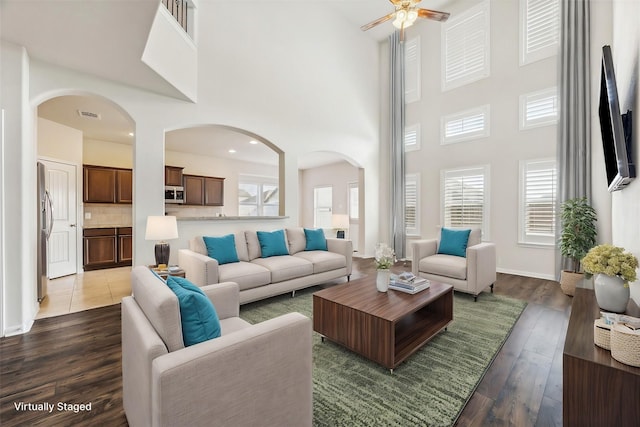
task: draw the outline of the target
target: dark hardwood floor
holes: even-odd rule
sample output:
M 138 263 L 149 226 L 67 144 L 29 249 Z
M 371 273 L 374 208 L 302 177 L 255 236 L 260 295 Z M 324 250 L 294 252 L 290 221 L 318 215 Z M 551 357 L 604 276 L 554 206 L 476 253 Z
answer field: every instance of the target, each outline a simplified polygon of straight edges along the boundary
M 13 426 L 114 426 L 127 425 L 122 406 L 120 304 L 56 317 L 37 320 L 28 334 L 0 339 L 0 425 L 4 427 Z M 547 426 L 562 425 L 562 351 L 572 299 L 562 293 L 557 282 L 500 274 L 493 291 L 497 294 L 522 299 L 529 303 L 498 355 L 458 420 L 457 426 Z M 351 279 L 375 272 L 372 260 L 354 259 L 354 272 Z M 54 405 L 51 413 L 39 408 L 15 409 L 22 402 L 32 405 L 46 403 Z M 91 404 L 91 411 L 71 406 L 65 411 L 59 404 Z

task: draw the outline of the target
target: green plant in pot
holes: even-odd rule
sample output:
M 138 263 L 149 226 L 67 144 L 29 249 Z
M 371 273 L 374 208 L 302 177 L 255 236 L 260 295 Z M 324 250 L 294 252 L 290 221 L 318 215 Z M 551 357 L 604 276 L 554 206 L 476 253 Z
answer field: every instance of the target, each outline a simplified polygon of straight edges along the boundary
M 567 270 L 563 269 L 560 280 L 561 288 L 565 294 L 572 296 L 574 295 L 576 284 L 583 278 L 580 261 L 595 244 L 597 232 L 595 223 L 597 219 L 595 210 L 590 206 L 586 198 L 578 198 L 570 199 L 562 203 L 561 208 L 561 224 L 562 228 L 559 243 L 560 251 L 564 257 L 568 258 L 571 264 L 571 269 Z

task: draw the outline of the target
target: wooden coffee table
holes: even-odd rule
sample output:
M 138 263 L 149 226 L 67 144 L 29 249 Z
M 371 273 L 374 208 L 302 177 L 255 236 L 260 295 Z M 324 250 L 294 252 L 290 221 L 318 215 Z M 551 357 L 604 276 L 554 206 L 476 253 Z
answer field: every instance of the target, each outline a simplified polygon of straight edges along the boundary
M 391 371 L 447 326 L 453 319 L 453 286 L 432 281 L 430 288 L 413 295 L 389 289 L 386 293 L 376 291 L 375 274 L 367 277 L 325 289 L 313 294 L 313 329 L 324 337 L 341 345 L 391 370 Z

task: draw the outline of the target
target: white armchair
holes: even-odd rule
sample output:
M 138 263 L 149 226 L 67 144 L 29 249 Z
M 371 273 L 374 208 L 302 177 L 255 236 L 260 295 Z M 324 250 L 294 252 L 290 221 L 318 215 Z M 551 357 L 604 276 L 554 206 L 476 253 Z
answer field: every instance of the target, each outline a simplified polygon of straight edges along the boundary
M 419 240 L 412 243 L 413 254 L 412 269 L 413 274 L 427 279 L 450 284 L 458 291 L 472 294 L 476 300 L 479 293 L 489 287 L 493 293 L 493 287 L 496 280 L 496 249 L 494 243 L 481 242 L 481 229 L 472 229 L 469 238 L 465 257 L 443 254 L 438 254 L 440 239 Z
M 258 426 L 312 426 L 312 328 L 310 319 L 298 313 L 290 313 L 253 325 L 239 318 L 239 292 L 237 283 L 228 282 L 200 288 L 214 304 L 220 320 L 222 336 L 187 347 L 183 343 L 179 303 L 175 294 L 145 267 L 139 266 L 132 270 L 132 295 L 122 300 L 122 346 L 123 404 L 129 426 Z

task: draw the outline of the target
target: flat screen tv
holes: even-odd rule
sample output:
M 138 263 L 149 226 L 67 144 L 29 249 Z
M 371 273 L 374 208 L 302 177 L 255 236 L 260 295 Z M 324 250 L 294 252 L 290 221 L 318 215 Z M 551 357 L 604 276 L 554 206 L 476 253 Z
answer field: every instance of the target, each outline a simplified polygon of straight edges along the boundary
M 599 115 L 609 192 L 620 190 L 627 186 L 636 177 L 635 167 L 632 161 L 631 142 L 632 138 L 632 115 L 630 109 L 623 116 L 620 112 L 619 100 L 610 45 L 604 45 L 603 49 L 599 109 Z

